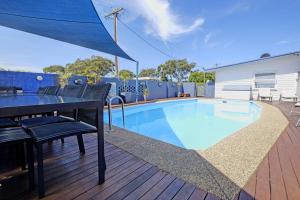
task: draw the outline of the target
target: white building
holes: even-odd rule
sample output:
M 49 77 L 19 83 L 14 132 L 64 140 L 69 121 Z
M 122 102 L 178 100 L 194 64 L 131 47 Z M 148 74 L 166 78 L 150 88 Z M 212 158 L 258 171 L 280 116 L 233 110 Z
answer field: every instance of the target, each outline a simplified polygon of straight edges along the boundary
M 236 99 L 240 99 L 247 100 L 252 99 L 256 100 L 259 92 L 259 88 L 270 88 L 274 100 L 279 100 L 281 92 L 289 92 L 300 96 L 300 52 L 294 52 L 276 56 L 268 57 L 250 61 L 235 64 L 217 67 L 205 70 L 209 72 L 215 72 L 216 76 L 215 85 L 215 98 Z

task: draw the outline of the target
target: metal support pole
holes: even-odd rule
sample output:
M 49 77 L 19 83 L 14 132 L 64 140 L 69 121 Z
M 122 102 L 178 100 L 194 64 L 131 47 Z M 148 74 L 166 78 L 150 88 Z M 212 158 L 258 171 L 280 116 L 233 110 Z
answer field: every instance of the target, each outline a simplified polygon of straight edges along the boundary
M 118 17 L 118 13 L 117 11 L 114 15 L 114 39 L 117 45 L 118 41 L 117 33 L 118 29 L 117 22 Z M 118 58 L 119 57 L 115 56 L 115 64 L 116 76 L 118 79 L 119 75 L 119 67 Z
M 138 89 L 139 84 L 138 83 L 139 69 L 139 63 L 140 62 L 136 61 L 136 84 L 135 88 L 136 98 L 136 104 L 138 102 L 139 92 L 139 87 Z

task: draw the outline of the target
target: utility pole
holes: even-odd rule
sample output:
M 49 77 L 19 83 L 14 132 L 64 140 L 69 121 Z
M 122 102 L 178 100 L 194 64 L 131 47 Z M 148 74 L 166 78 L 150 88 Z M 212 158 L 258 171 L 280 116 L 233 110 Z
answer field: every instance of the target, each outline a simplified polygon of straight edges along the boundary
M 118 15 L 125 9 L 121 8 L 115 8 L 112 10 L 113 11 L 104 17 L 107 18 L 113 18 L 114 20 L 114 39 L 117 44 L 118 40 L 118 22 L 117 24 Z M 119 57 L 115 56 L 115 63 L 116 77 L 119 77 L 119 65 L 118 58 Z

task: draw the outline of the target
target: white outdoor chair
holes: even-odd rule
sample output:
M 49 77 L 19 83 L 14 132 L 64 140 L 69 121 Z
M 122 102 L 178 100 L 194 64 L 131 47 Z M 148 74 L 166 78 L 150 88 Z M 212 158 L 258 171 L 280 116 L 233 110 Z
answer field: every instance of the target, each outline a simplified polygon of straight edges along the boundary
M 298 100 L 298 102 L 294 104 L 291 108 L 290 112 L 290 116 L 291 114 L 295 114 L 300 115 L 300 114 L 300 112 L 299 111 L 295 111 L 294 108 L 300 107 L 300 103 Z M 299 117 L 297 121 L 295 126 L 298 127 L 300 123 L 300 116 Z
M 259 91 L 258 98 L 259 100 L 268 99 L 270 101 L 274 100 L 273 99 L 273 96 L 271 92 L 271 89 L 269 88 L 260 88 Z
M 285 99 L 290 99 L 294 101 L 295 102 L 297 101 L 298 97 L 295 93 L 295 92 L 287 90 L 283 90 L 285 91 L 282 91 L 280 97 L 280 101 L 284 100 Z

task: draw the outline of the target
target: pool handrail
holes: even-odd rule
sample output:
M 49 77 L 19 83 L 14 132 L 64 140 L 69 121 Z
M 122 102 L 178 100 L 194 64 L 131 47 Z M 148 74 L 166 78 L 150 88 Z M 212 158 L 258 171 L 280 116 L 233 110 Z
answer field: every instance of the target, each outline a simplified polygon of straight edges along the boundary
M 124 101 L 121 97 L 116 95 L 117 96 L 108 96 L 107 99 L 108 108 L 109 122 L 109 131 L 113 130 L 112 129 L 112 115 L 111 111 L 112 101 L 115 99 L 117 99 L 121 101 L 122 113 L 123 126 L 125 129 L 125 122 L 124 107 Z

